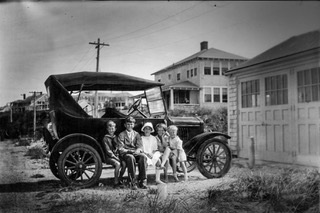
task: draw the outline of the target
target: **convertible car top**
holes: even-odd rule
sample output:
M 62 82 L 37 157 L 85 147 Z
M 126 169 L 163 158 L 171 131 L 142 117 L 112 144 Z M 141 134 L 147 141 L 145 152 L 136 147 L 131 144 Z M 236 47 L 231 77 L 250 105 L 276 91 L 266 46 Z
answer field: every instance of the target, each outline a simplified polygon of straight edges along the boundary
M 66 74 L 54 75 L 49 76 L 45 83 L 46 87 L 53 83 L 51 81 L 58 81 L 65 89 L 69 91 L 80 90 L 99 90 L 122 91 L 131 91 L 144 90 L 152 88 L 157 86 L 161 86 L 164 84 L 148 80 L 119 73 L 101 72 L 79 72 L 75 73 L 70 73 Z
M 46 81 L 45 80 L 45 85 L 47 89 L 47 93 L 49 94 L 49 102 L 50 110 L 58 109 L 64 111 L 70 115 L 84 117 L 90 117 L 78 104 L 67 91 L 97 90 L 120 91 L 132 91 L 145 90 L 153 88 L 158 86 L 162 86 L 164 84 L 144 79 L 123 74 L 106 72 L 77 72 L 73 73 L 54 75 L 50 75 Z

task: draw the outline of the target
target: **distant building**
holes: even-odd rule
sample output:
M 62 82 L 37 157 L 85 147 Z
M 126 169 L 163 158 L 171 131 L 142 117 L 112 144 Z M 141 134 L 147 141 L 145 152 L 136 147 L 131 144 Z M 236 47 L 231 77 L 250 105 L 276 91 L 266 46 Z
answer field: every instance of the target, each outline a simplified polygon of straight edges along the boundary
M 34 109 L 34 103 L 36 103 L 36 110 L 39 111 L 49 110 L 49 107 L 48 98 L 47 94 L 42 94 L 42 91 L 39 95 L 38 93 L 34 99 L 34 96 L 29 96 L 22 100 L 18 100 L 11 102 L 12 112 L 15 113 L 29 111 Z
M 229 77 L 229 83 L 230 87 L 229 94 L 228 121 L 231 146 L 236 147 L 239 157 L 248 157 L 250 141 L 252 136 L 255 143 L 254 147 L 257 159 L 280 162 L 301 164 L 311 166 L 320 166 L 320 62 L 320 30 L 315 31 L 292 37 L 281 43 L 267 50 L 259 55 L 235 68 L 227 71 L 225 74 Z
M 98 109 L 99 115 L 105 114 L 104 113 L 104 111 L 106 107 L 117 108 L 115 109 L 121 110 L 125 109 L 130 106 L 133 102 L 133 99 L 131 94 L 127 92 L 119 93 L 115 93 L 107 92 L 103 93 L 99 92 L 97 96 L 98 96 Z M 92 110 L 94 109 L 95 97 L 95 93 L 93 92 L 82 92 L 79 98 L 77 95 L 73 95 L 73 97 L 82 107 L 89 115 L 92 115 Z
M 205 41 L 200 43 L 200 51 L 186 58 L 152 74 L 157 82 L 161 82 L 165 84 L 162 89 L 164 94 L 165 102 L 169 110 L 178 109 L 184 109 L 188 111 L 193 111 L 201 107 L 212 108 L 218 108 L 222 106 L 227 106 L 228 98 L 228 78 L 222 74 L 223 72 L 242 63 L 247 60 L 246 58 L 213 48 L 208 49 L 208 42 Z

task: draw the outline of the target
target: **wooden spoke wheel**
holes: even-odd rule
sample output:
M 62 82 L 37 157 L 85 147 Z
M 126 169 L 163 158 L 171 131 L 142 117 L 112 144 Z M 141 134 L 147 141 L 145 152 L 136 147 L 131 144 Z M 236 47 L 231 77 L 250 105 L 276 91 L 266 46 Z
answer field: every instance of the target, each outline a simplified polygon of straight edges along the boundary
M 197 152 L 197 160 L 198 168 L 202 175 L 203 175 L 208 178 L 218 178 L 222 177 L 229 171 L 231 164 L 231 152 L 229 148 L 222 140 L 215 138 L 206 141 L 202 144 Z
M 86 144 L 77 143 L 70 146 L 64 150 L 59 158 L 58 163 L 58 170 L 61 180 L 68 184 L 68 185 L 72 185 L 82 187 L 90 187 L 96 184 L 101 176 L 102 168 L 102 163 L 101 158 L 99 154 L 93 147 Z

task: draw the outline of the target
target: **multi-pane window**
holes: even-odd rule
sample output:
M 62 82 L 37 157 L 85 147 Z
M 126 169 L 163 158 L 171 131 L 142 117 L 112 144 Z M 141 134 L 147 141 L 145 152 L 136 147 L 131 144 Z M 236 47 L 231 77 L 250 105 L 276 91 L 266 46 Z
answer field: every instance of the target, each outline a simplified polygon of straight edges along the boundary
M 194 76 L 197 76 L 197 68 L 194 68 Z
M 214 96 L 214 100 L 213 98 L 214 102 L 220 102 L 220 88 L 212 88 L 214 89 L 214 95 L 213 93 Z
M 211 87 L 205 87 L 204 90 L 204 102 L 212 102 L 212 92 Z
M 204 67 L 204 75 L 211 75 L 211 68 L 209 67 Z
M 193 77 L 193 69 L 191 69 L 191 77 Z
M 204 102 L 206 102 L 213 103 L 211 102 L 218 103 L 224 103 L 228 102 L 228 91 L 226 87 L 204 87 Z
M 228 102 L 228 92 L 227 88 L 222 88 L 222 102 Z
M 219 67 L 213 67 L 213 75 L 220 75 L 220 71 Z
M 180 79 L 180 73 L 177 73 L 177 81 L 181 80 Z
M 275 76 L 267 77 L 265 79 L 265 104 L 266 106 L 288 104 L 288 88 L 287 75 L 279 75 Z
M 319 68 L 314 68 L 301 71 L 300 70 L 297 74 L 298 92 L 298 102 L 301 103 L 305 103 L 309 102 L 320 101 L 320 68 L 318 67 Z
M 243 108 L 256 107 L 259 105 L 258 98 L 260 94 L 260 87 L 259 80 L 252 80 L 250 81 L 242 82 L 241 85 L 241 105 Z
M 189 70 L 187 70 L 187 78 L 189 78 Z

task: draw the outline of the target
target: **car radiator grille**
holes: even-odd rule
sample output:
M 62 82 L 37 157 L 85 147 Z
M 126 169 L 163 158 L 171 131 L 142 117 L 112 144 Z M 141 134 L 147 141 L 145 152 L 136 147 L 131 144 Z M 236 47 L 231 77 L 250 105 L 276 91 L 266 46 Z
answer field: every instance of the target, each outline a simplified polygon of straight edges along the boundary
M 183 127 L 179 127 L 178 131 L 178 135 L 180 138 L 184 143 L 188 141 L 190 138 L 189 128 Z

